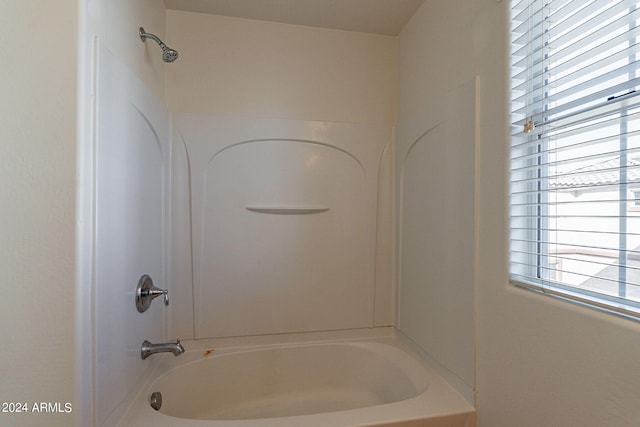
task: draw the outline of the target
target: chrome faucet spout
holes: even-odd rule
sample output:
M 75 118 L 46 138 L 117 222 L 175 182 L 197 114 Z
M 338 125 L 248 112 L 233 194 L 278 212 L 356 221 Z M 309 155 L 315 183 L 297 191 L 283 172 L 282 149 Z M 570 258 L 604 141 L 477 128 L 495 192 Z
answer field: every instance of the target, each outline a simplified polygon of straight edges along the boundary
M 177 356 L 185 352 L 185 350 L 178 338 L 175 342 L 171 342 L 163 343 L 153 344 L 146 340 L 143 343 L 141 349 L 141 357 L 143 360 L 153 354 L 167 352 L 172 353 Z

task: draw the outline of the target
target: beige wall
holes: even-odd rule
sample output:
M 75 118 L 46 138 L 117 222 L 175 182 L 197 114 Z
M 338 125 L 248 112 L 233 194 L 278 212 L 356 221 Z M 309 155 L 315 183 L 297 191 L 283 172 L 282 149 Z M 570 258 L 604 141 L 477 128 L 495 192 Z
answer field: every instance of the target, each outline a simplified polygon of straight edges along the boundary
M 0 46 L 2 61 L 2 76 L 0 82 L 0 299 L 0 339 L 2 346 L 0 353 L 0 402 L 68 402 L 73 403 L 74 367 L 74 265 L 76 110 L 77 1 L 35 2 L 19 0 L 0 1 Z M 72 425 L 73 414 L 12 414 L 0 413 L 0 425 Z
M 477 266 L 477 401 L 480 427 L 599 426 L 637 426 L 640 415 L 637 386 L 640 381 L 640 324 L 515 288 L 508 284 L 507 263 L 508 215 L 507 210 L 508 120 L 508 0 L 432 0 L 425 3 L 401 34 L 399 44 L 399 119 L 420 108 L 422 101 L 450 90 L 476 74 L 480 75 L 480 140 L 478 188 L 479 196 L 479 242 Z
M 392 37 L 185 12 L 167 11 L 167 38 L 180 52 L 181 58 L 167 69 L 167 101 L 170 111 L 203 113 L 247 117 L 266 117 L 305 120 L 335 121 L 391 125 L 395 122 L 396 88 L 395 84 L 396 38 Z

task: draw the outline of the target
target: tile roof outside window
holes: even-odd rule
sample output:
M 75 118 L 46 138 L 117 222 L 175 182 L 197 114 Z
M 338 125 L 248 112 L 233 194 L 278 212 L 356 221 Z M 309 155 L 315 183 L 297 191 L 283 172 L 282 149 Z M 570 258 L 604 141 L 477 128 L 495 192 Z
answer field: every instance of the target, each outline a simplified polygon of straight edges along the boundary
M 601 161 L 588 166 L 576 169 L 568 173 L 557 176 L 549 180 L 549 187 L 554 190 L 579 191 L 592 191 L 597 190 L 589 187 L 597 186 L 598 188 L 609 185 L 618 185 L 620 181 L 619 164 L 620 166 L 620 157 L 616 157 L 605 161 Z M 640 185 L 640 158 L 627 159 L 627 184 L 633 184 Z

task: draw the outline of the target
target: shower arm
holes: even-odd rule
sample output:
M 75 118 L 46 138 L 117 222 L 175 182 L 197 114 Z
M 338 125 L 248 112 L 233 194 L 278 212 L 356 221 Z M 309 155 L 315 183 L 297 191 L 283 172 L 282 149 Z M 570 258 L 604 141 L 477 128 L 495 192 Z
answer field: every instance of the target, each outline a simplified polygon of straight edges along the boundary
M 162 57 L 164 62 L 170 63 L 175 61 L 178 57 L 178 52 L 174 49 L 172 49 L 167 46 L 155 35 L 150 33 L 145 32 L 144 28 L 140 26 L 139 31 L 139 36 L 143 43 L 145 43 L 147 38 L 150 38 L 156 42 L 161 48 L 163 53 Z
M 143 27 L 139 27 L 139 34 L 142 41 L 145 42 L 146 38 L 150 38 L 155 41 L 159 44 L 161 48 L 163 48 L 164 49 L 168 47 L 163 43 L 161 39 L 159 39 L 156 35 L 149 33 L 145 32 Z

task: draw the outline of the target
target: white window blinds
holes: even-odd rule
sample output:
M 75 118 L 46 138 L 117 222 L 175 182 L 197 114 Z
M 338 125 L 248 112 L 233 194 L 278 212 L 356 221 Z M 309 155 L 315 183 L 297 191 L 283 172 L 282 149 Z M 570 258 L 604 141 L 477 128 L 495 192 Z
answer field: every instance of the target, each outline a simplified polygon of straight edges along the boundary
M 510 261 L 511 280 L 516 284 L 635 317 L 640 316 L 640 183 L 640 2 L 625 0 L 512 0 L 511 87 L 512 110 Z

